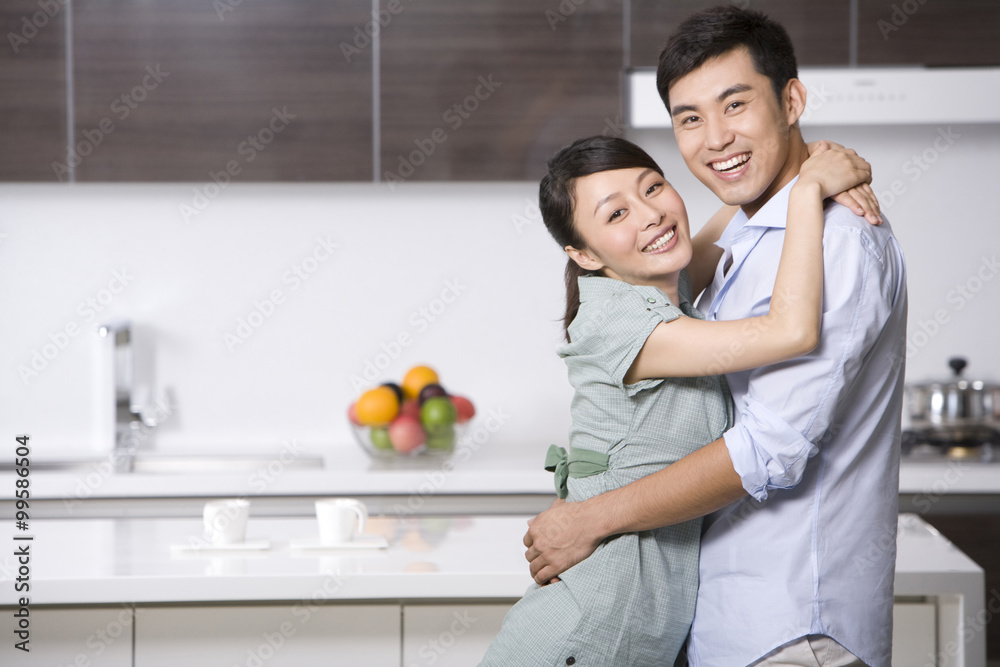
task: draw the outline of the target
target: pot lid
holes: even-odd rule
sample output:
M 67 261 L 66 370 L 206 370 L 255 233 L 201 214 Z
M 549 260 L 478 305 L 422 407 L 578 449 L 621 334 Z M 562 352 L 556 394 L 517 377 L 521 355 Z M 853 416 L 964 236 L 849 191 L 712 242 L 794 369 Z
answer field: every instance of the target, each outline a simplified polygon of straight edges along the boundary
M 969 362 L 963 357 L 953 357 L 948 360 L 949 367 L 954 371 L 951 379 L 918 383 L 914 383 L 910 386 L 917 389 L 924 388 L 939 390 L 943 389 L 963 392 L 971 390 L 976 392 L 1000 389 L 1000 385 L 989 383 L 982 380 L 967 380 L 961 375 Z

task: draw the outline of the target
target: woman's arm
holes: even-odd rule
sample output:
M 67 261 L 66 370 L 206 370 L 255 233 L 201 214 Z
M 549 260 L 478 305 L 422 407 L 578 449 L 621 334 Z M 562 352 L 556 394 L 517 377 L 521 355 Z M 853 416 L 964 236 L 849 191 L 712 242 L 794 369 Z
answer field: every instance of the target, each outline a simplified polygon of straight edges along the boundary
M 728 224 L 740 207 L 725 205 L 718 210 L 692 239 L 693 254 L 692 259 L 686 269 L 691 281 L 693 297 L 697 297 L 713 280 L 717 265 L 722 255 L 722 249 L 715 245 Z
M 862 183 L 832 196 L 833 200 L 848 208 L 857 215 L 864 217 L 869 223 L 877 226 L 882 224 L 883 220 L 880 213 L 880 205 L 869 183 Z M 825 140 L 807 143 L 808 155 L 814 155 L 831 149 L 840 150 L 845 150 L 845 146 Z
M 657 325 L 646 341 L 625 377 L 626 384 L 647 378 L 700 376 L 745 370 L 775 363 L 806 354 L 818 344 L 821 318 L 823 266 L 822 243 L 824 198 L 859 183 L 869 182 L 871 177 L 870 165 L 851 151 L 829 150 L 810 157 L 803 165 L 789 198 L 788 219 L 781 256 L 768 315 L 738 320 L 709 322 L 685 317 Z

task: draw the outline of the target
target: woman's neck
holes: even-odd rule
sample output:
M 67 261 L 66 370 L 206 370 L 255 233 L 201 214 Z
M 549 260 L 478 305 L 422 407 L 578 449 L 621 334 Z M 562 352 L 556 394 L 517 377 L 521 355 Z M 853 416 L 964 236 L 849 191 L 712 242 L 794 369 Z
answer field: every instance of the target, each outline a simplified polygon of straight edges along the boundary
M 612 272 L 602 271 L 602 275 L 638 286 L 646 286 L 655 287 L 664 292 L 672 304 L 679 307 L 679 272 L 672 273 L 665 276 L 651 278 L 647 280 L 636 280 L 630 281 L 622 278 Z
M 678 307 L 680 303 L 679 298 L 679 281 L 678 274 L 672 274 L 668 279 L 664 279 L 651 284 L 651 286 L 657 287 L 664 292 L 672 304 Z

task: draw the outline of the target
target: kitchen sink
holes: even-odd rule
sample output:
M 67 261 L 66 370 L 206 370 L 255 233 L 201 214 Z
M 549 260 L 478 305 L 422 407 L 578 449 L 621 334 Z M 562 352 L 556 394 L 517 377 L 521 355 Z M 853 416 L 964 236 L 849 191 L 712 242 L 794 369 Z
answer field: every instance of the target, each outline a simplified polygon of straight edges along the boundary
M 178 455 L 143 453 L 135 454 L 129 459 L 121 457 L 119 462 L 128 466 L 117 474 L 200 474 L 237 473 L 278 468 L 282 470 L 322 470 L 325 466 L 324 457 L 316 455 L 289 456 L 286 451 L 269 456 L 261 454 L 248 455 L 206 454 Z M 38 472 L 81 473 L 104 469 L 111 465 L 111 456 L 73 459 L 31 460 L 30 467 L 32 473 Z M 0 462 L 0 472 L 13 472 L 17 469 L 12 461 Z
M 132 472 L 146 474 L 229 473 L 251 472 L 272 467 L 278 467 L 282 470 L 322 470 L 324 466 L 324 457 L 313 455 L 307 456 L 303 455 L 292 457 L 288 456 L 244 455 L 164 455 L 140 454 L 135 456 L 132 462 Z
M 90 470 L 95 467 L 99 467 L 102 463 L 107 464 L 108 458 L 103 458 L 72 459 L 46 460 L 32 460 L 30 464 L 30 470 L 32 473 L 37 472 L 69 472 Z M 13 472 L 18 468 L 13 461 L 9 461 L 0 462 L 0 472 Z

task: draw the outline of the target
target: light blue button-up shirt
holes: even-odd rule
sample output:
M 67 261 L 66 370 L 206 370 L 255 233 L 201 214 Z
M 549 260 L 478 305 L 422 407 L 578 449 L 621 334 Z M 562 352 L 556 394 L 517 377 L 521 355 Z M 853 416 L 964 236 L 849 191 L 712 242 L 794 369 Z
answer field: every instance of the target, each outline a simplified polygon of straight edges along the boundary
M 887 222 L 876 228 L 837 203 L 825 208 L 823 321 L 820 345 L 811 353 L 795 360 L 727 376 L 735 404 L 737 423 L 723 438 L 749 497 L 705 519 L 700 566 L 701 582 L 689 649 L 691 665 L 729 667 L 750 664 L 785 643 L 810 634 L 829 635 L 872 667 L 890 667 L 900 428 L 907 300 L 903 256 Z M 791 183 L 749 219 L 739 211 L 717 244 L 725 250 L 714 280 L 698 304 L 708 320 L 729 320 L 767 314 L 782 247 Z M 731 268 L 722 271 L 731 256 Z

